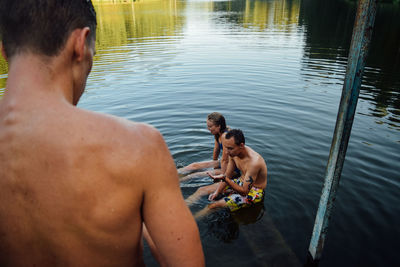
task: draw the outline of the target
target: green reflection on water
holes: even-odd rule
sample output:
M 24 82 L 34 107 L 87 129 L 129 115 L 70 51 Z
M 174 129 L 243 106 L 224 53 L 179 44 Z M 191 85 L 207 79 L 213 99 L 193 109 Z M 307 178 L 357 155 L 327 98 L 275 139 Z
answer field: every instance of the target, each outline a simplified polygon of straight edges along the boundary
M 144 38 L 166 36 L 174 36 L 181 32 L 184 23 L 182 18 L 177 15 L 185 6 L 185 2 L 170 0 L 153 0 L 149 1 L 140 1 L 121 4 L 104 4 L 95 2 L 94 5 L 97 13 L 98 21 L 96 46 L 99 58 L 103 51 L 114 47 L 119 50 L 126 45 L 135 42 L 137 39 Z
M 256 29 L 262 30 L 274 28 L 278 30 L 290 32 L 291 27 L 290 26 L 298 24 L 300 5 L 300 0 L 265 1 L 257 0 L 259 1 L 248 0 L 244 1 L 215 2 L 213 11 L 223 11 L 221 12 L 229 11 L 234 12 L 224 15 L 227 21 L 238 25 L 244 28 L 250 28 L 254 31 Z
M 400 6 L 392 4 L 380 4 L 377 9 L 374 30 L 366 63 L 360 97 L 376 105 L 369 115 L 379 118 L 385 117 L 390 121 L 396 123 L 398 128 L 400 109 L 400 24 Z M 305 54 L 304 58 L 337 60 L 342 61 L 347 57 L 349 50 L 356 10 L 356 4 L 344 1 L 328 0 L 325 1 L 313 0 L 302 2 L 300 13 L 300 23 L 307 28 Z M 321 50 L 321 46 L 330 50 L 327 52 Z M 395 127 L 391 123 L 390 126 Z
M 305 29 L 305 43 L 303 64 L 312 70 L 313 65 L 308 66 L 309 59 L 327 59 L 342 64 L 347 57 L 355 14 L 355 4 L 347 1 L 328 0 L 324 1 L 312 0 L 307 1 L 293 0 L 272 1 L 260 0 L 237 0 L 235 1 L 201 1 L 195 4 L 208 9 L 216 16 L 217 20 L 245 30 L 257 31 L 274 30 L 278 32 L 286 32 L 297 31 L 301 28 Z M 95 61 L 110 51 L 123 54 L 127 45 L 134 43 L 140 43 L 153 42 L 154 38 L 167 37 L 175 38 L 182 33 L 185 22 L 183 12 L 186 8 L 186 1 L 167 0 L 115 1 L 100 1 L 93 1 L 98 15 L 98 22 L 96 46 L 97 50 Z M 380 71 L 372 71 L 365 73 L 362 89 L 368 97 L 368 101 L 372 100 L 376 106 L 372 115 L 378 117 L 387 117 L 398 124 L 400 112 L 400 94 L 399 90 L 400 62 L 400 20 L 398 20 L 400 9 L 399 5 L 382 4 L 378 7 L 373 39 L 366 65 Z M 5 60 L 0 57 L 0 99 L 4 93 L 8 69 Z M 121 56 L 107 59 L 107 63 L 121 61 Z M 334 72 L 338 70 L 332 69 L 328 71 Z
M 0 75 L 3 75 L 8 73 L 8 65 L 4 58 L 2 57 L 0 57 Z
M 8 65 L 5 59 L 0 55 L 0 99 L 3 97 L 4 93 L 4 89 L 6 85 L 6 78 L 8 71 Z M 0 44 L 0 50 L 1 48 L 1 42 Z
M 186 2 L 173 0 L 146 0 L 144 1 L 93 1 L 97 14 L 97 18 L 98 24 L 96 36 L 96 47 L 97 53 L 95 57 L 95 61 L 102 57 L 106 52 L 111 49 L 116 53 L 124 52 L 124 46 L 137 42 L 146 42 L 146 39 L 180 35 L 184 24 L 183 18 L 177 15 L 186 7 Z M 6 80 L 6 75 L 8 71 L 7 64 L 3 58 L 0 58 L 0 99 L 3 97 Z M 108 63 L 121 60 L 117 58 L 108 61 Z
M 0 56 L 0 99 L 1 99 L 4 93 L 4 89 L 6 85 L 6 79 L 5 77 L 8 72 L 8 65 L 4 58 Z

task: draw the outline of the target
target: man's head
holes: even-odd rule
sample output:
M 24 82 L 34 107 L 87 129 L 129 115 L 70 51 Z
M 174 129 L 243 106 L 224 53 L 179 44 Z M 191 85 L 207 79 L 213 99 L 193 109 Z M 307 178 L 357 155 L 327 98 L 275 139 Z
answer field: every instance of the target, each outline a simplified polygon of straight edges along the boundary
M 226 133 L 224 142 L 224 146 L 227 150 L 230 157 L 238 156 L 241 153 L 245 146 L 245 139 L 243 133 L 240 129 L 233 129 L 231 130 L 230 130 Z
M 63 48 L 69 35 L 77 28 L 89 27 L 90 33 L 87 39 L 90 42 L 94 42 L 95 38 L 96 22 L 96 13 L 90 0 L 0 0 L 0 36 L 6 56 L 10 60 L 19 53 L 28 52 L 49 57 L 58 55 Z

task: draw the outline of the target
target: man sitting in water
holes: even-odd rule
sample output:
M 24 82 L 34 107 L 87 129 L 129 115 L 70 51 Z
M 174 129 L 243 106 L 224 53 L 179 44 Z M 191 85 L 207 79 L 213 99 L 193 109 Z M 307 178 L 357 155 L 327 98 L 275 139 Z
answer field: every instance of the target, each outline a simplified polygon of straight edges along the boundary
M 0 0 L 0 35 L 2 39 L 2 53 L 9 62 L 8 80 L 4 97 L 0 102 L 0 266 L 143 266 L 142 228 L 146 225 L 149 237 L 153 240 L 163 262 L 169 266 L 204 266 L 204 259 L 197 225 L 183 199 L 174 162 L 160 133 L 150 126 L 77 108 L 77 104 L 84 90 L 86 81 L 92 66 L 95 47 L 96 15 L 90 0 Z
M 208 175 L 215 180 L 221 180 L 221 182 L 213 185 L 200 188 L 191 196 L 187 199 L 187 203 L 191 204 L 203 195 L 210 194 L 209 201 L 215 201 L 195 216 L 197 217 L 202 216 L 210 209 L 222 207 L 227 207 L 232 211 L 258 203 L 263 201 L 265 190 L 267 183 L 267 166 L 262 156 L 249 147 L 245 145 L 245 139 L 241 130 L 234 129 L 227 132 L 224 141 L 224 147 L 228 151 L 229 157 L 229 163 L 225 174 L 217 175 Z M 236 167 L 242 172 L 240 177 L 232 180 L 233 175 Z M 222 193 L 223 199 L 216 200 Z

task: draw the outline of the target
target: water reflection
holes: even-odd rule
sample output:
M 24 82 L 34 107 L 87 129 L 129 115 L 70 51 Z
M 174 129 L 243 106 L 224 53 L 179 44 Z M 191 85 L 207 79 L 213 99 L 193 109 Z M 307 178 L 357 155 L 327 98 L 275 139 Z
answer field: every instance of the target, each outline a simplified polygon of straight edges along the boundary
M 388 4 L 383 4 L 378 7 L 377 13 L 374 39 L 371 48 L 371 52 L 366 63 L 374 68 L 366 70 L 365 86 L 362 88 L 368 96 L 367 100 L 372 99 L 376 104 L 376 108 L 371 110 L 374 116 L 387 118 L 388 123 L 391 127 L 395 127 L 400 131 L 400 22 L 399 18 L 400 14 L 400 5 L 395 6 Z
M 240 229 L 240 225 L 253 224 L 262 219 L 264 215 L 265 211 L 264 203 L 260 202 L 253 206 L 245 209 L 240 209 L 232 213 L 227 209 L 223 209 L 213 212 L 209 214 L 203 219 L 203 223 L 207 224 L 207 231 L 205 235 L 212 236 L 221 241 L 225 243 L 229 243 L 237 239 L 239 235 Z
M 173 0 L 154 0 L 150 1 L 142 1 L 123 4 L 94 4 L 98 15 L 97 41 L 96 42 L 97 54 L 95 58 L 95 67 L 91 76 L 93 80 L 102 80 L 106 79 L 125 80 L 126 75 L 138 74 L 142 73 L 146 75 L 154 75 L 160 72 L 160 70 L 167 66 L 175 54 L 175 48 L 173 47 L 181 38 L 184 20 L 181 14 L 185 6 L 185 2 Z M 104 75 L 111 71 L 113 71 L 113 77 Z M 116 72 L 123 75 L 119 76 L 114 75 Z M 149 53 L 149 49 L 153 52 Z
M 244 31 L 251 30 L 252 34 L 258 31 L 277 31 L 272 35 L 276 40 L 282 33 L 301 32 L 304 37 L 304 44 L 298 40 L 298 47 L 304 47 L 301 70 L 305 82 L 329 85 L 342 85 L 346 66 L 356 7 L 353 1 L 313 0 L 308 1 L 292 0 L 275 1 L 265 0 L 237 0 L 235 1 L 200 1 L 195 3 L 212 10 L 214 22 L 221 25 L 230 25 L 232 32 L 239 30 Z M 142 69 L 129 69 L 134 72 L 151 70 L 158 73 L 166 60 L 165 54 L 172 54 L 168 46 L 156 46 L 157 52 L 163 54 L 163 59 L 154 65 L 155 54 L 149 54 L 139 44 L 148 43 L 154 46 L 156 38 L 160 42 L 177 43 L 183 36 L 185 19 L 182 14 L 188 1 L 164 0 L 132 2 L 124 4 L 95 4 L 98 17 L 98 24 L 96 45 L 97 51 L 95 62 L 101 62 L 101 66 L 97 65 L 92 75 L 96 79 L 103 79 L 101 74 L 113 63 L 115 68 L 125 69 L 125 61 L 133 62 L 137 61 L 148 62 Z M 358 113 L 379 118 L 378 123 L 386 123 L 393 127 L 400 128 L 400 27 L 400 9 L 398 5 L 382 4 L 378 8 L 373 38 L 361 90 L 360 99 L 374 103 L 375 107 Z M 0 57 L 0 98 L 3 94 L 8 70 L 6 61 Z
M 112 3 L 100 4 L 94 0 L 98 23 L 96 41 L 96 47 L 95 66 L 91 75 L 94 80 L 104 78 L 104 71 L 111 70 L 109 68 L 125 70 L 125 74 L 136 71 L 159 71 L 160 67 L 168 61 L 166 55 L 171 53 L 171 46 L 159 46 L 153 50 L 159 49 L 156 53 L 149 54 L 147 49 L 142 49 L 144 44 L 154 45 L 156 39 L 160 43 L 168 42 L 170 44 L 176 43 L 182 34 L 184 22 L 182 11 L 186 5 L 186 1 L 166 0 L 153 0 L 151 1 L 140 1 L 136 2 L 112 4 Z M 4 59 L 0 56 L 0 99 L 3 94 L 8 70 L 7 65 Z M 142 63 L 147 60 L 148 64 L 141 64 L 141 70 L 129 68 L 124 62 L 129 61 L 131 64 L 139 61 Z M 157 53 L 162 54 L 164 55 L 162 60 L 157 63 L 153 61 L 157 58 Z
M 240 1 L 214 2 L 214 12 L 218 12 L 220 18 L 223 22 L 255 31 L 263 31 L 267 29 L 275 29 L 284 32 L 290 32 L 293 28 L 289 26 L 294 24 L 298 25 L 298 17 L 300 5 L 300 0 L 264 1 L 260 0 L 256 1 L 248 0 L 242 0 Z
M 304 55 L 302 61 L 302 74 L 307 82 L 318 78 L 321 83 L 342 85 L 346 68 L 348 51 L 350 44 L 356 9 L 356 4 L 347 1 L 325 0 L 302 1 L 300 12 L 300 23 L 306 30 Z M 400 78 L 400 22 L 398 18 L 400 14 L 399 5 L 380 4 L 377 11 L 374 32 L 364 74 L 360 97 L 360 101 L 364 100 L 372 103 L 376 106 L 368 111 L 360 110 L 358 113 L 379 118 L 378 123 L 386 123 L 392 127 L 400 128 Z
M 237 239 L 239 235 L 239 225 L 233 218 L 229 211 L 223 209 L 212 213 L 207 216 L 204 221 L 207 226 L 207 232 L 202 236 L 211 236 L 225 243 L 230 243 Z
M 4 58 L 0 55 L 0 99 L 1 99 L 4 93 L 4 89 L 6 85 L 6 79 L 8 71 L 8 65 Z
M 95 4 L 96 11 L 98 15 L 98 24 L 96 46 L 100 51 L 113 47 L 123 47 L 128 44 L 133 42 L 142 41 L 152 37 L 158 38 L 164 36 L 172 36 L 179 35 L 182 31 L 183 19 L 179 14 L 181 10 L 185 7 L 185 2 L 173 0 L 155 0 L 151 1 L 132 2 L 128 4 Z
M 305 256 L 313 224 L 338 106 L 343 81 L 354 18 L 355 6 L 348 1 L 335 0 L 233 0 L 229 1 L 193 0 L 144 0 L 122 4 L 96 4 L 98 16 L 97 53 L 93 70 L 88 83 L 89 92 L 83 96 L 80 104 L 83 108 L 117 115 L 130 120 L 150 123 L 161 131 L 176 162 L 185 164 L 210 158 L 213 141 L 204 125 L 204 119 L 210 111 L 218 110 L 226 116 L 230 126 L 242 128 L 246 133 L 246 142 L 269 162 L 269 182 L 265 204 L 272 218 L 266 214 L 256 223 L 239 222 L 234 218 L 227 220 L 227 232 L 215 225 L 200 225 L 202 236 L 209 266 L 220 266 L 221 257 L 225 256 L 237 266 L 258 265 L 257 260 L 282 246 L 274 244 L 275 237 L 262 239 L 271 232 L 272 219 L 293 250 L 300 259 Z M 333 262 L 324 266 L 364 266 L 378 263 L 389 266 L 398 261 L 395 247 L 399 230 L 391 226 L 400 225 L 398 165 L 400 140 L 397 132 L 389 127 L 399 128 L 399 10 L 397 5 L 379 5 L 376 27 L 368 60 L 355 122 L 349 147 L 334 216 L 324 257 Z M 5 81 L 6 65 L 0 58 L 0 96 Z M 197 181 L 181 190 L 186 197 L 201 184 Z M 256 239 L 256 246 L 250 247 L 245 245 Z M 347 238 L 348 229 L 353 229 L 351 238 Z M 352 259 L 347 265 L 342 262 L 348 257 Z M 233 241 L 227 245 L 219 240 Z

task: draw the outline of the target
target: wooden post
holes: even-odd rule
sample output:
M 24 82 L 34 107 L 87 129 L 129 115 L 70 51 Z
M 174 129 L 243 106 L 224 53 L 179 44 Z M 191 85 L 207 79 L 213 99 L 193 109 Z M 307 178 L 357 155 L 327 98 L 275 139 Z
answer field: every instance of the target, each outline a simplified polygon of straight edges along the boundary
M 373 30 L 376 11 L 376 4 L 377 0 L 359 0 L 357 12 L 349 54 L 347 67 L 339 109 L 333 138 L 325 174 L 325 180 L 315 220 L 314 227 L 309 247 L 308 261 L 305 265 L 314 266 L 318 265 L 323 249 L 327 232 L 329 220 L 339 182 L 349 140 L 359 94 L 360 90 L 362 74 L 364 69 L 366 57 Z

